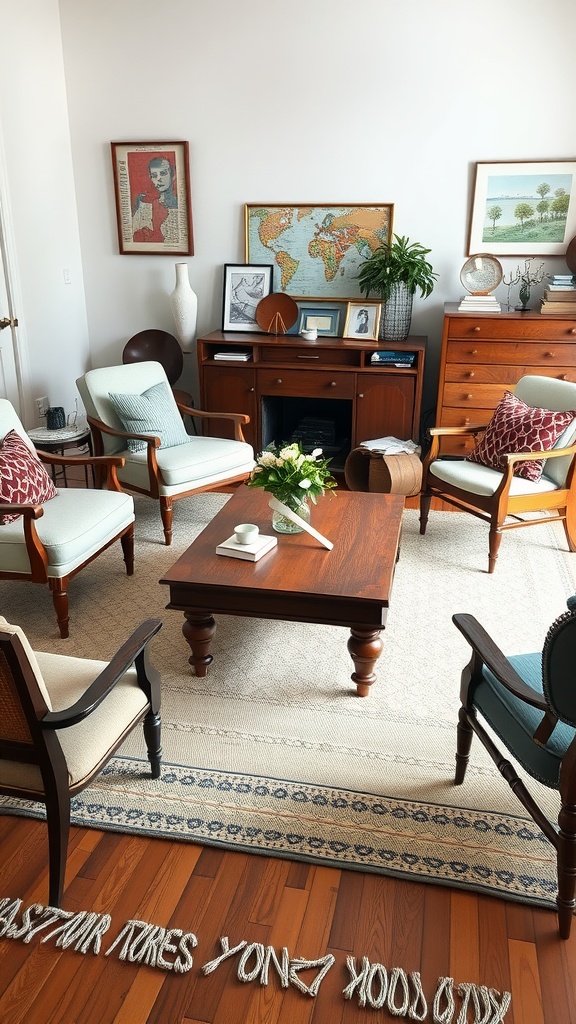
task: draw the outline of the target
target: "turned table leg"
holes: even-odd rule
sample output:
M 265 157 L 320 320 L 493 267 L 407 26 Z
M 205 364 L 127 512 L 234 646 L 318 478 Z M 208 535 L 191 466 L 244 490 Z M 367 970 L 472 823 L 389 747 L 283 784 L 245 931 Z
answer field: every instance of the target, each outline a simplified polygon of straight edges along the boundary
M 348 650 L 354 662 L 355 670 L 351 677 L 357 688 L 357 695 L 361 697 L 367 696 L 371 686 L 376 681 L 376 676 L 373 670 L 383 648 L 380 629 L 355 627 L 351 629 L 351 634 L 347 644 Z
M 195 676 L 202 677 L 207 675 L 208 667 L 213 660 L 210 650 L 216 627 L 215 619 L 210 612 L 195 611 L 197 612 L 185 612 L 185 621 L 182 628 L 183 634 L 191 649 L 191 655 L 188 661 L 192 665 Z

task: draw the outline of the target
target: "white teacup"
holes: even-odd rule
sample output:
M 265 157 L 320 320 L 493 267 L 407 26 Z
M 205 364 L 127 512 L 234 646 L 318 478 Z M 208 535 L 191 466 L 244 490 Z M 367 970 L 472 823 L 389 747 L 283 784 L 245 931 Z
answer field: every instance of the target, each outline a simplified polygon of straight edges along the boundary
M 313 341 L 317 339 L 318 335 L 318 330 L 315 328 L 308 329 L 303 329 L 300 333 L 302 338 L 309 341 Z
M 259 528 L 256 524 L 245 523 L 244 524 L 240 524 L 235 527 L 235 539 L 237 543 L 245 545 L 254 543 L 259 533 Z

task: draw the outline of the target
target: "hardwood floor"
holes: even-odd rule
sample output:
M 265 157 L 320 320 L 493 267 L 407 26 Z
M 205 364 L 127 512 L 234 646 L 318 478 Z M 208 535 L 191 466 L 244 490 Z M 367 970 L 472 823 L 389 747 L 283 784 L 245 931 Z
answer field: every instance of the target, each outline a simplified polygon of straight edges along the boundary
M 388 1011 L 359 1006 L 358 991 L 347 1001 L 342 992 L 352 979 L 345 958 L 355 956 L 358 971 L 363 955 L 372 963 L 420 972 L 431 1022 L 433 998 L 440 976 L 511 992 L 512 1004 L 503 1018 L 507 1024 L 568 1024 L 576 1020 L 576 927 L 568 943 L 557 938 L 555 913 L 437 886 L 180 843 L 74 828 L 70 840 L 64 910 L 109 913 L 112 919 L 98 955 L 57 948 L 55 937 L 42 944 L 42 931 L 27 944 L 18 939 L 0 938 L 0 1024 L 280 1024 L 357 1024 L 392 1021 Z M 22 910 L 36 902 L 47 903 L 46 836 L 44 823 L 0 815 L 0 846 L 3 864 L 0 897 L 22 898 Z M 201 967 L 221 953 L 220 937 L 227 936 L 231 948 L 243 941 L 273 946 L 279 958 L 285 946 L 291 958 L 317 959 L 331 953 L 336 958 L 314 998 L 292 986 L 282 989 L 278 973 L 271 967 L 268 985 L 238 980 L 241 951 L 223 962 L 208 976 Z M 182 974 L 119 959 L 123 939 L 108 956 L 104 955 L 129 921 L 135 919 L 196 934 L 198 941 L 191 970 Z M 255 951 L 244 965 L 247 973 L 257 965 Z M 301 974 L 310 985 L 319 968 Z M 455 1024 L 461 1004 L 456 996 Z M 174 961 L 175 953 L 165 953 L 165 960 Z

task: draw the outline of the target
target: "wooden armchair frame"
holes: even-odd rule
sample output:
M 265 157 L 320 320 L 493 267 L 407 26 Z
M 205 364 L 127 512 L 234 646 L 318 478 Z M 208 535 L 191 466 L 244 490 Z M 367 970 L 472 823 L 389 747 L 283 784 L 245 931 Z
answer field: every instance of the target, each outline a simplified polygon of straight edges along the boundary
M 147 463 L 149 478 L 149 488 L 130 485 L 129 490 L 147 495 L 159 502 L 165 542 L 169 547 L 172 539 L 173 501 L 212 489 L 216 485 L 210 484 L 192 486 L 177 494 L 164 495 L 159 492 L 162 481 L 162 473 L 157 461 L 156 450 L 161 446 L 160 438 L 146 434 L 129 433 L 115 428 L 94 417 L 88 416 L 87 420 L 92 430 L 94 449 L 97 455 L 101 456 L 105 449 L 102 435 L 105 434 L 125 440 L 139 440 L 145 442 L 147 449 Z M 181 414 L 202 420 L 218 419 L 231 421 L 234 426 L 234 440 L 244 442 L 245 438 L 241 427 L 251 421 L 248 414 L 219 412 L 207 412 L 188 405 L 177 399 L 175 394 L 176 404 Z M 226 480 L 219 481 L 218 486 L 227 486 L 247 479 L 247 473 L 231 474 Z
M 34 524 L 44 513 L 41 505 L 19 505 L 0 502 L 0 514 L 17 513 L 23 517 L 25 543 L 30 565 L 30 573 L 0 570 L 0 579 L 27 580 L 37 583 L 48 584 L 51 591 L 61 638 L 67 638 L 69 634 L 68 624 L 69 618 L 68 586 L 70 580 L 105 549 L 120 539 L 127 575 L 132 576 L 134 569 L 134 522 L 113 537 L 96 552 L 75 568 L 73 572 L 61 577 L 48 576 L 48 555 Z M 43 463 L 54 466 L 73 467 L 92 466 L 96 475 L 107 489 L 122 492 L 115 470 L 124 465 L 125 459 L 118 456 L 59 456 L 39 450 L 35 453 Z
M 556 851 L 558 883 L 557 907 L 560 937 L 569 939 L 576 900 L 576 736 L 562 758 L 559 779 L 559 788 L 561 803 L 557 829 L 541 809 L 508 759 L 503 755 L 477 717 L 474 701 L 474 691 L 482 676 L 483 668 L 487 667 L 507 690 L 520 700 L 542 711 L 543 716 L 533 736 L 534 744 L 541 745 L 546 743 L 559 719 L 550 704 L 523 681 L 509 661 L 480 624 L 472 615 L 461 614 L 453 616 L 453 621 L 472 648 L 472 657 L 462 674 L 457 739 L 455 785 L 463 784 L 468 763 L 473 735 L 477 735 L 511 789 Z M 551 629 L 549 636 L 554 630 L 575 617 L 565 614 L 558 619 Z
M 20 636 L 0 637 L 0 654 L 11 676 L 25 722 L 12 731 L 21 733 L 19 739 L 0 739 L 0 772 L 2 760 L 37 766 L 41 773 L 43 789 L 35 791 L 3 783 L 0 775 L 0 793 L 24 799 L 43 802 L 46 806 L 49 847 L 49 900 L 51 906 L 60 906 L 63 892 L 70 825 L 70 802 L 73 796 L 90 784 L 136 725 L 143 720 L 145 740 L 153 779 L 160 776 L 161 749 L 160 742 L 160 676 L 148 661 L 147 645 L 163 625 L 160 619 L 149 619 L 139 626 L 85 691 L 81 698 L 65 710 L 49 711 Z M 146 696 L 146 705 L 138 716 L 119 733 L 112 745 L 81 783 L 70 784 L 66 760 L 57 732 L 75 725 L 92 714 L 106 699 L 132 665 L 136 668 L 138 686 Z
M 430 429 L 432 444 L 423 466 L 423 485 L 420 500 L 420 533 L 425 535 L 432 498 L 437 498 L 490 524 L 489 539 L 489 573 L 494 572 L 503 531 L 553 521 L 563 521 L 569 551 L 576 552 L 576 443 L 564 448 L 505 455 L 507 466 L 502 475 L 501 483 L 492 495 L 479 495 L 447 483 L 433 476 L 429 471 L 429 467 L 439 456 L 441 438 L 447 436 L 469 436 L 474 439 L 486 429 L 485 425 L 468 425 L 464 427 L 439 427 Z M 537 459 L 547 460 L 567 456 L 572 456 L 572 462 L 566 480 L 566 486 L 545 492 L 536 492 L 529 494 L 509 495 L 516 463 Z M 525 520 L 518 517 L 528 512 L 547 512 L 542 518 Z M 515 517 L 515 522 L 506 522 L 507 517 Z

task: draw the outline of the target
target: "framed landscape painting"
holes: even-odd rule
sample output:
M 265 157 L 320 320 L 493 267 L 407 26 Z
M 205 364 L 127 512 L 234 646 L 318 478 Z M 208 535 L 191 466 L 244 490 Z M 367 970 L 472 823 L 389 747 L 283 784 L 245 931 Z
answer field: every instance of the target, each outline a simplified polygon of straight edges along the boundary
M 392 238 L 393 204 L 387 203 L 339 204 L 331 203 L 246 203 L 245 208 L 245 258 L 248 263 L 274 264 L 275 270 L 275 289 L 300 300 L 314 299 L 344 301 L 361 297 L 358 280 L 358 272 L 365 258 L 381 245 L 386 244 Z
M 174 142 L 111 142 L 119 249 L 120 254 L 181 255 L 194 255 L 189 174 L 189 143 L 184 141 Z
M 496 256 L 552 256 L 565 254 L 569 243 L 576 233 L 576 161 L 544 161 L 531 162 L 478 163 L 470 222 L 468 254 L 488 252 Z

